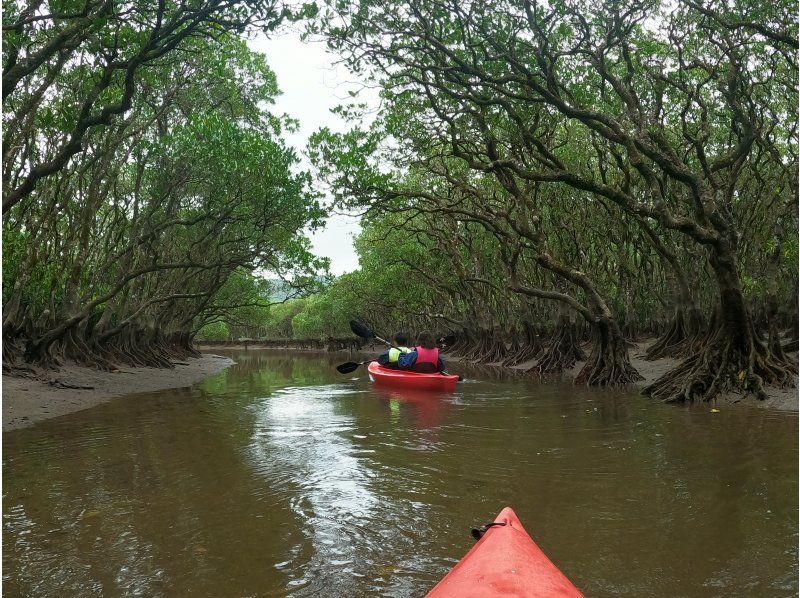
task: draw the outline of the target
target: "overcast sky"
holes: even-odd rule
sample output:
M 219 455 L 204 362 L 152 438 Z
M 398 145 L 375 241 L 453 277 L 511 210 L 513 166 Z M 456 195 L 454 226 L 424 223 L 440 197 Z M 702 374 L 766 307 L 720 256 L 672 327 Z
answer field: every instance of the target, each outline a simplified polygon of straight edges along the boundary
M 265 54 L 271 67 L 277 75 L 278 86 L 283 93 L 277 100 L 273 110 L 277 114 L 285 113 L 299 121 L 300 127 L 297 133 L 285 135 L 288 143 L 294 146 L 306 169 L 312 170 L 304 152 L 309 136 L 324 125 L 335 131 L 346 131 L 346 124 L 337 116 L 329 112 L 332 108 L 351 100 L 348 91 L 358 91 L 358 102 L 366 103 L 370 106 L 377 106 L 378 96 L 375 90 L 368 89 L 343 66 L 334 65 L 335 58 L 326 52 L 324 45 L 319 42 L 301 42 L 298 31 L 288 31 L 269 40 L 262 36 L 249 42 L 252 49 Z M 354 235 L 359 231 L 357 218 L 342 216 L 331 216 L 324 230 L 311 236 L 315 254 L 330 257 L 332 273 L 339 274 L 357 269 L 358 261 L 352 244 Z

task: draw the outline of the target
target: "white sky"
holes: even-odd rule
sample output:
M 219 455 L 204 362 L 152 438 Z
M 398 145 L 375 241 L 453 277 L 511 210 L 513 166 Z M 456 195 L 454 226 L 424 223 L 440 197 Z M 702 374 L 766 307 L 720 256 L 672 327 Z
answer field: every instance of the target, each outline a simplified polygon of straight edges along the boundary
M 250 48 L 266 55 L 268 62 L 276 74 L 279 88 L 283 93 L 277 99 L 272 111 L 277 114 L 286 113 L 300 122 L 298 133 L 286 134 L 285 138 L 301 158 L 303 168 L 314 173 L 304 152 L 309 136 L 320 128 L 326 126 L 335 131 L 344 131 L 349 127 L 337 116 L 329 111 L 336 106 L 353 101 L 347 92 L 358 91 L 357 101 L 376 108 L 378 104 L 378 95 L 375 90 L 365 88 L 363 84 L 343 66 L 333 64 L 335 57 L 329 54 L 321 42 L 301 42 L 299 32 L 290 30 L 271 39 L 261 36 L 249 41 Z M 357 217 L 335 215 L 329 218 L 325 229 L 310 236 L 315 254 L 328 257 L 331 261 L 331 272 L 338 275 L 358 268 L 357 256 L 352 244 L 353 236 L 360 231 Z

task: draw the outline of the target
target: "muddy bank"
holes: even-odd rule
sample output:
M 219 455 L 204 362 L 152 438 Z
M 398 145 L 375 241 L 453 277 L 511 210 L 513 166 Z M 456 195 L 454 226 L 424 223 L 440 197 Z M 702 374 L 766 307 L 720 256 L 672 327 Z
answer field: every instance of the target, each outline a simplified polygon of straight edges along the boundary
M 282 351 L 314 352 L 325 351 L 329 352 L 342 351 L 352 352 L 365 349 L 366 345 L 362 339 L 355 337 L 348 338 L 310 339 L 249 340 L 221 341 L 196 341 L 195 346 L 200 349 L 208 350 L 231 349 L 266 349 Z
M 88 408 L 120 396 L 189 386 L 233 364 L 230 358 L 212 354 L 205 354 L 199 358 L 189 358 L 175 365 L 174 369 L 126 367 L 117 373 L 108 372 L 75 365 L 68 365 L 57 370 L 36 370 L 25 377 L 2 375 L 3 431 L 7 431 L 30 426 L 40 421 Z
M 265 345 L 258 343 L 246 343 L 240 342 L 224 343 L 216 343 L 212 344 L 204 342 L 193 345 L 198 351 L 245 350 L 303 353 L 354 352 L 349 350 L 339 349 L 330 350 L 323 346 L 319 346 L 283 345 L 279 346 L 275 345 Z
M 769 409 L 797 411 L 799 407 L 797 380 L 795 378 L 795 386 L 791 388 L 766 387 L 767 400 L 761 401 L 750 395 L 728 394 L 720 397 L 712 404 L 719 405 L 746 405 Z M 646 339 L 633 346 L 629 352 L 631 363 L 645 379 L 635 384 L 635 388 L 643 388 L 653 382 L 671 369 L 679 364 L 681 360 L 668 358 L 650 361 L 644 359 L 647 349 L 656 339 Z M 536 358 L 511 367 L 505 367 L 498 364 L 485 364 L 493 367 L 524 372 L 536 363 Z M 564 372 L 563 376 L 573 378 L 579 373 L 586 361 L 578 361 L 573 368 Z M 458 362 L 458 358 L 444 354 L 445 359 Z M 586 352 L 591 349 L 587 345 Z M 796 353 L 793 358 L 798 359 Z

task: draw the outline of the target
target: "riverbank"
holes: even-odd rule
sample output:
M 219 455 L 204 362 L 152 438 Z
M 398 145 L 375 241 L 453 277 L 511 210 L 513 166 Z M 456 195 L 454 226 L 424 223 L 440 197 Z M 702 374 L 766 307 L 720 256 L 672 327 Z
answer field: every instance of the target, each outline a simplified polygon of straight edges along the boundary
M 120 396 L 189 386 L 232 365 L 234 361 L 227 357 L 211 354 L 204 354 L 198 358 L 189 358 L 170 369 L 135 367 L 127 367 L 115 373 L 74 365 L 68 365 L 57 370 L 35 369 L 24 377 L 2 375 L 3 432 L 28 427 L 41 421 L 92 407 Z
M 272 343 L 267 344 L 259 341 L 248 342 L 234 341 L 217 342 L 199 341 L 194 344 L 195 348 L 200 351 L 231 350 L 252 350 L 285 351 L 304 353 L 336 353 L 358 355 L 362 355 L 368 358 L 376 353 L 380 353 L 388 349 L 385 344 L 377 342 L 369 342 L 362 345 L 357 339 L 351 342 L 351 346 L 338 346 L 333 349 L 328 348 L 322 340 L 316 343 L 303 342 L 278 344 Z
M 356 337 L 346 338 L 310 339 L 247 340 L 217 341 L 204 340 L 195 342 L 196 348 L 208 350 L 233 349 L 237 350 L 262 349 L 303 352 L 308 351 L 314 352 L 321 351 L 357 351 L 364 348 L 364 341 Z
M 799 411 L 800 403 L 797 386 L 798 382 L 796 377 L 794 388 L 780 388 L 770 387 L 764 388 L 768 399 L 761 401 L 750 395 L 744 395 L 729 393 L 719 397 L 712 403 L 717 406 L 730 405 L 744 405 L 786 411 Z M 644 378 L 633 386 L 641 389 L 653 382 L 680 363 L 680 359 L 664 358 L 653 361 L 648 361 L 644 359 L 647 349 L 656 339 L 643 339 L 632 347 L 629 352 L 631 363 Z M 498 363 L 481 364 L 508 370 L 514 370 L 522 372 L 529 369 L 536 363 L 536 358 L 510 367 L 502 366 Z M 580 372 L 586 361 L 578 361 L 573 368 L 564 372 L 563 376 L 567 378 L 574 378 Z M 462 361 L 456 357 L 444 354 L 445 359 L 456 362 Z M 797 360 L 797 353 L 792 356 Z M 587 345 L 586 352 L 591 349 Z

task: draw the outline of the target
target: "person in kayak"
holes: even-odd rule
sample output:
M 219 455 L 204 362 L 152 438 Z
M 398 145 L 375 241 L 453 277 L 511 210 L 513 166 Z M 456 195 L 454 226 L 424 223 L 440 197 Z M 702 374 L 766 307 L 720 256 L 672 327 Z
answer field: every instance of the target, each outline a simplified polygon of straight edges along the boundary
M 409 352 L 399 356 L 398 363 L 400 369 L 423 373 L 429 373 L 442 372 L 445 368 L 444 362 L 439 355 L 439 351 L 434 336 L 426 332 L 422 332 L 418 338 L 418 344 L 414 349 Z
M 401 355 L 407 354 L 411 352 L 411 349 L 406 346 L 410 343 L 409 334 L 402 332 L 398 332 L 393 338 L 395 345 L 385 352 L 377 357 L 377 361 L 381 366 L 393 369 L 398 369 L 399 365 L 398 361 Z

